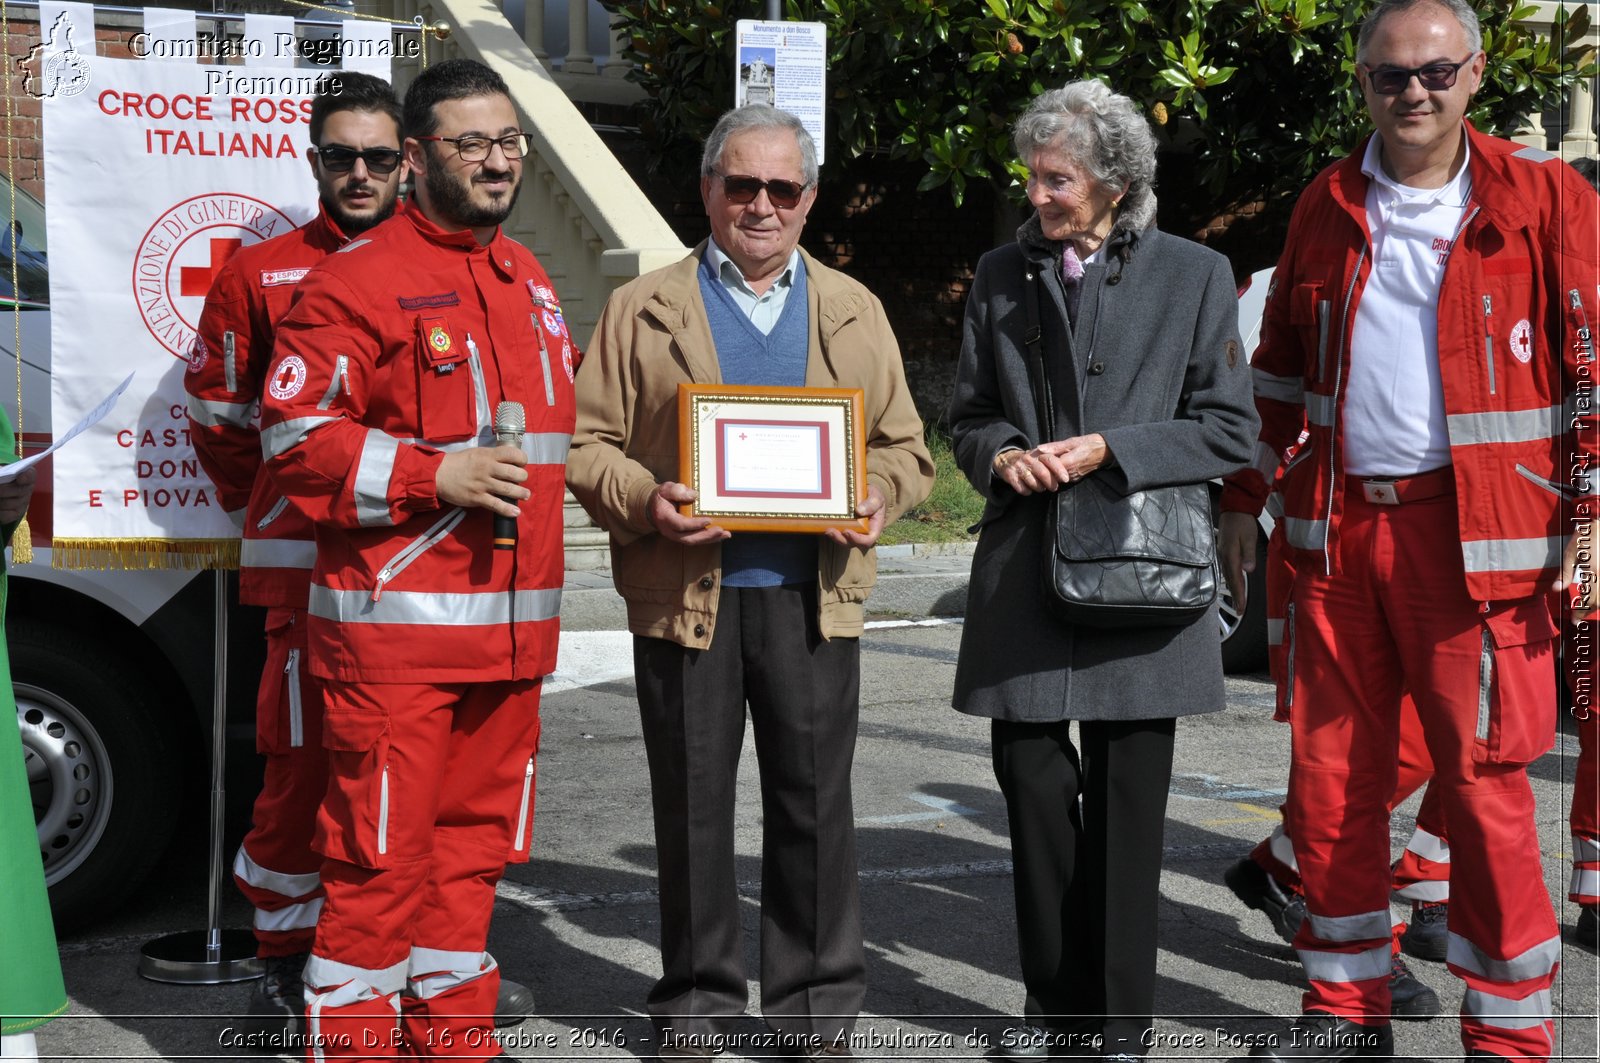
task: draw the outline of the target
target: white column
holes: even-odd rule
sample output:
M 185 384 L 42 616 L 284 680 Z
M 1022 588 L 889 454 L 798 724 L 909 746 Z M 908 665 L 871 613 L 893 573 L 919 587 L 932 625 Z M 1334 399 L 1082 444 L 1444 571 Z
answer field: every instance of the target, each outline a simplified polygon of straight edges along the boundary
M 543 63 L 549 58 L 545 47 L 545 11 L 544 0 L 525 0 L 524 9 L 524 41 L 537 59 Z
M 595 74 L 597 69 L 593 56 L 588 49 L 589 11 L 589 0 L 569 0 L 568 6 L 569 22 L 569 33 L 568 52 L 562 70 L 568 74 Z

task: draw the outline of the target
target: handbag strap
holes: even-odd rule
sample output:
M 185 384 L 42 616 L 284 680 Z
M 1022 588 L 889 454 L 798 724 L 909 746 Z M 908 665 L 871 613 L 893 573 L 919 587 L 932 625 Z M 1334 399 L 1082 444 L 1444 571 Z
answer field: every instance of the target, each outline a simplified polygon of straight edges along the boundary
M 1037 275 L 1035 269 L 1030 266 L 1025 272 L 1024 300 L 1026 327 L 1024 338 L 1027 354 L 1027 367 L 1042 435 L 1039 443 L 1055 439 L 1053 395 L 1043 357 L 1038 288 L 1042 280 Z

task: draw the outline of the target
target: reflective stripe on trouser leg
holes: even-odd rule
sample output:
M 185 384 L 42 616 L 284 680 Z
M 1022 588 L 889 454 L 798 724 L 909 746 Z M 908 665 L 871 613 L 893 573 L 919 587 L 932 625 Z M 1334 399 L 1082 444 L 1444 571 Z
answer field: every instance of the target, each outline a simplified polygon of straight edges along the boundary
M 1469 986 L 1464 995 L 1461 1009 L 1462 1041 L 1468 1050 L 1478 1049 L 1509 1058 L 1549 1059 L 1553 1053 L 1554 1031 L 1551 993 L 1547 988 L 1517 999 L 1479 990 Z
M 396 1057 L 399 1045 L 399 993 L 405 982 L 407 966 L 405 962 L 380 970 L 355 967 L 312 954 L 304 973 L 307 1012 L 307 1059 L 313 1063 L 334 1059 L 376 1059 Z
M 1577 726 L 1579 749 L 1569 819 L 1572 837 L 1574 867 L 1569 888 L 1570 899 L 1583 904 L 1600 904 L 1600 707 L 1590 704 L 1588 717 L 1579 721 Z M 1592 633 L 1600 629 L 1596 624 L 1583 625 Z
M 1449 901 L 1449 847 L 1446 841 L 1419 825 L 1395 865 L 1391 887 L 1396 895 L 1410 901 L 1437 903 Z
M 503 1054 L 493 1034 L 493 1017 L 501 980 L 495 959 L 484 951 L 458 952 L 413 948 L 406 992 L 401 998 L 402 1026 L 407 1043 L 416 1054 L 437 1058 L 476 1060 L 493 1058 Z

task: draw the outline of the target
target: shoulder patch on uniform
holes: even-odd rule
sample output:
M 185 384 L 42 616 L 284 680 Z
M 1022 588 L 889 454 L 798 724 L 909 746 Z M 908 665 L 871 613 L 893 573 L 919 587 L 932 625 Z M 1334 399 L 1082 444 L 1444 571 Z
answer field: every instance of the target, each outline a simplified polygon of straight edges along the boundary
M 1513 158 L 1526 160 L 1538 163 L 1544 163 L 1558 158 L 1558 156 L 1539 148 L 1529 145 L 1521 148 L 1512 155 Z
M 188 360 L 188 373 L 199 373 L 208 360 L 209 353 L 208 348 L 202 336 L 196 333 Z
M 434 309 L 438 308 L 458 306 L 460 302 L 459 294 L 454 291 L 435 294 L 415 296 L 397 296 L 397 302 L 402 309 L 409 310 Z
M 263 288 L 268 287 L 288 285 L 296 285 L 310 270 L 309 266 L 301 268 L 272 270 L 264 270 L 260 272 L 260 283 Z
M 283 358 L 269 380 L 268 389 L 271 396 L 281 401 L 287 400 L 297 395 L 305 384 L 307 373 L 306 364 L 300 357 L 291 354 Z

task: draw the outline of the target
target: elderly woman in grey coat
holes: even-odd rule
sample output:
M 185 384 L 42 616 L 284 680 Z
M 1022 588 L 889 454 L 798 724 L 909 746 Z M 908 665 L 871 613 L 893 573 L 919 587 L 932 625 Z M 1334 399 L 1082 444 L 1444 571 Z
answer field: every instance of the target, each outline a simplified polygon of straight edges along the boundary
M 1044 539 L 1048 497 L 1095 476 L 1119 495 L 1166 485 L 1199 484 L 1237 469 L 1251 457 L 1257 430 L 1248 369 L 1238 337 L 1236 293 L 1229 264 L 1214 251 L 1154 229 L 1155 141 L 1133 101 L 1091 80 L 1039 95 L 1015 126 L 1013 143 L 1030 173 L 1026 189 L 1035 211 L 1010 243 L 983 256 L 969 297 L 955 392 L 948 414 L 957 461 L 987 503 L 973 566 L 954 696 L 958 711 L 991 719 L 993 767 L 1008 807 L 1024 1000 L 1022 1020 L 1001 1035 L 993 1057 L 1024 1060 L 1093 1052 L 1121 1060 L 1145 1056 L 1153 1028 L 1157 909 L 1164 818 L 1177 716 L 1220 711 L 1224 697 L 1216 605 L 1188 624 L 1110 629 L 1063 621 L 1047 608 Z M 1034 289 L 1039 344 L 1053 402 L 1054 435 L 1045 432 L 1029 374 L 1029 286 Z

